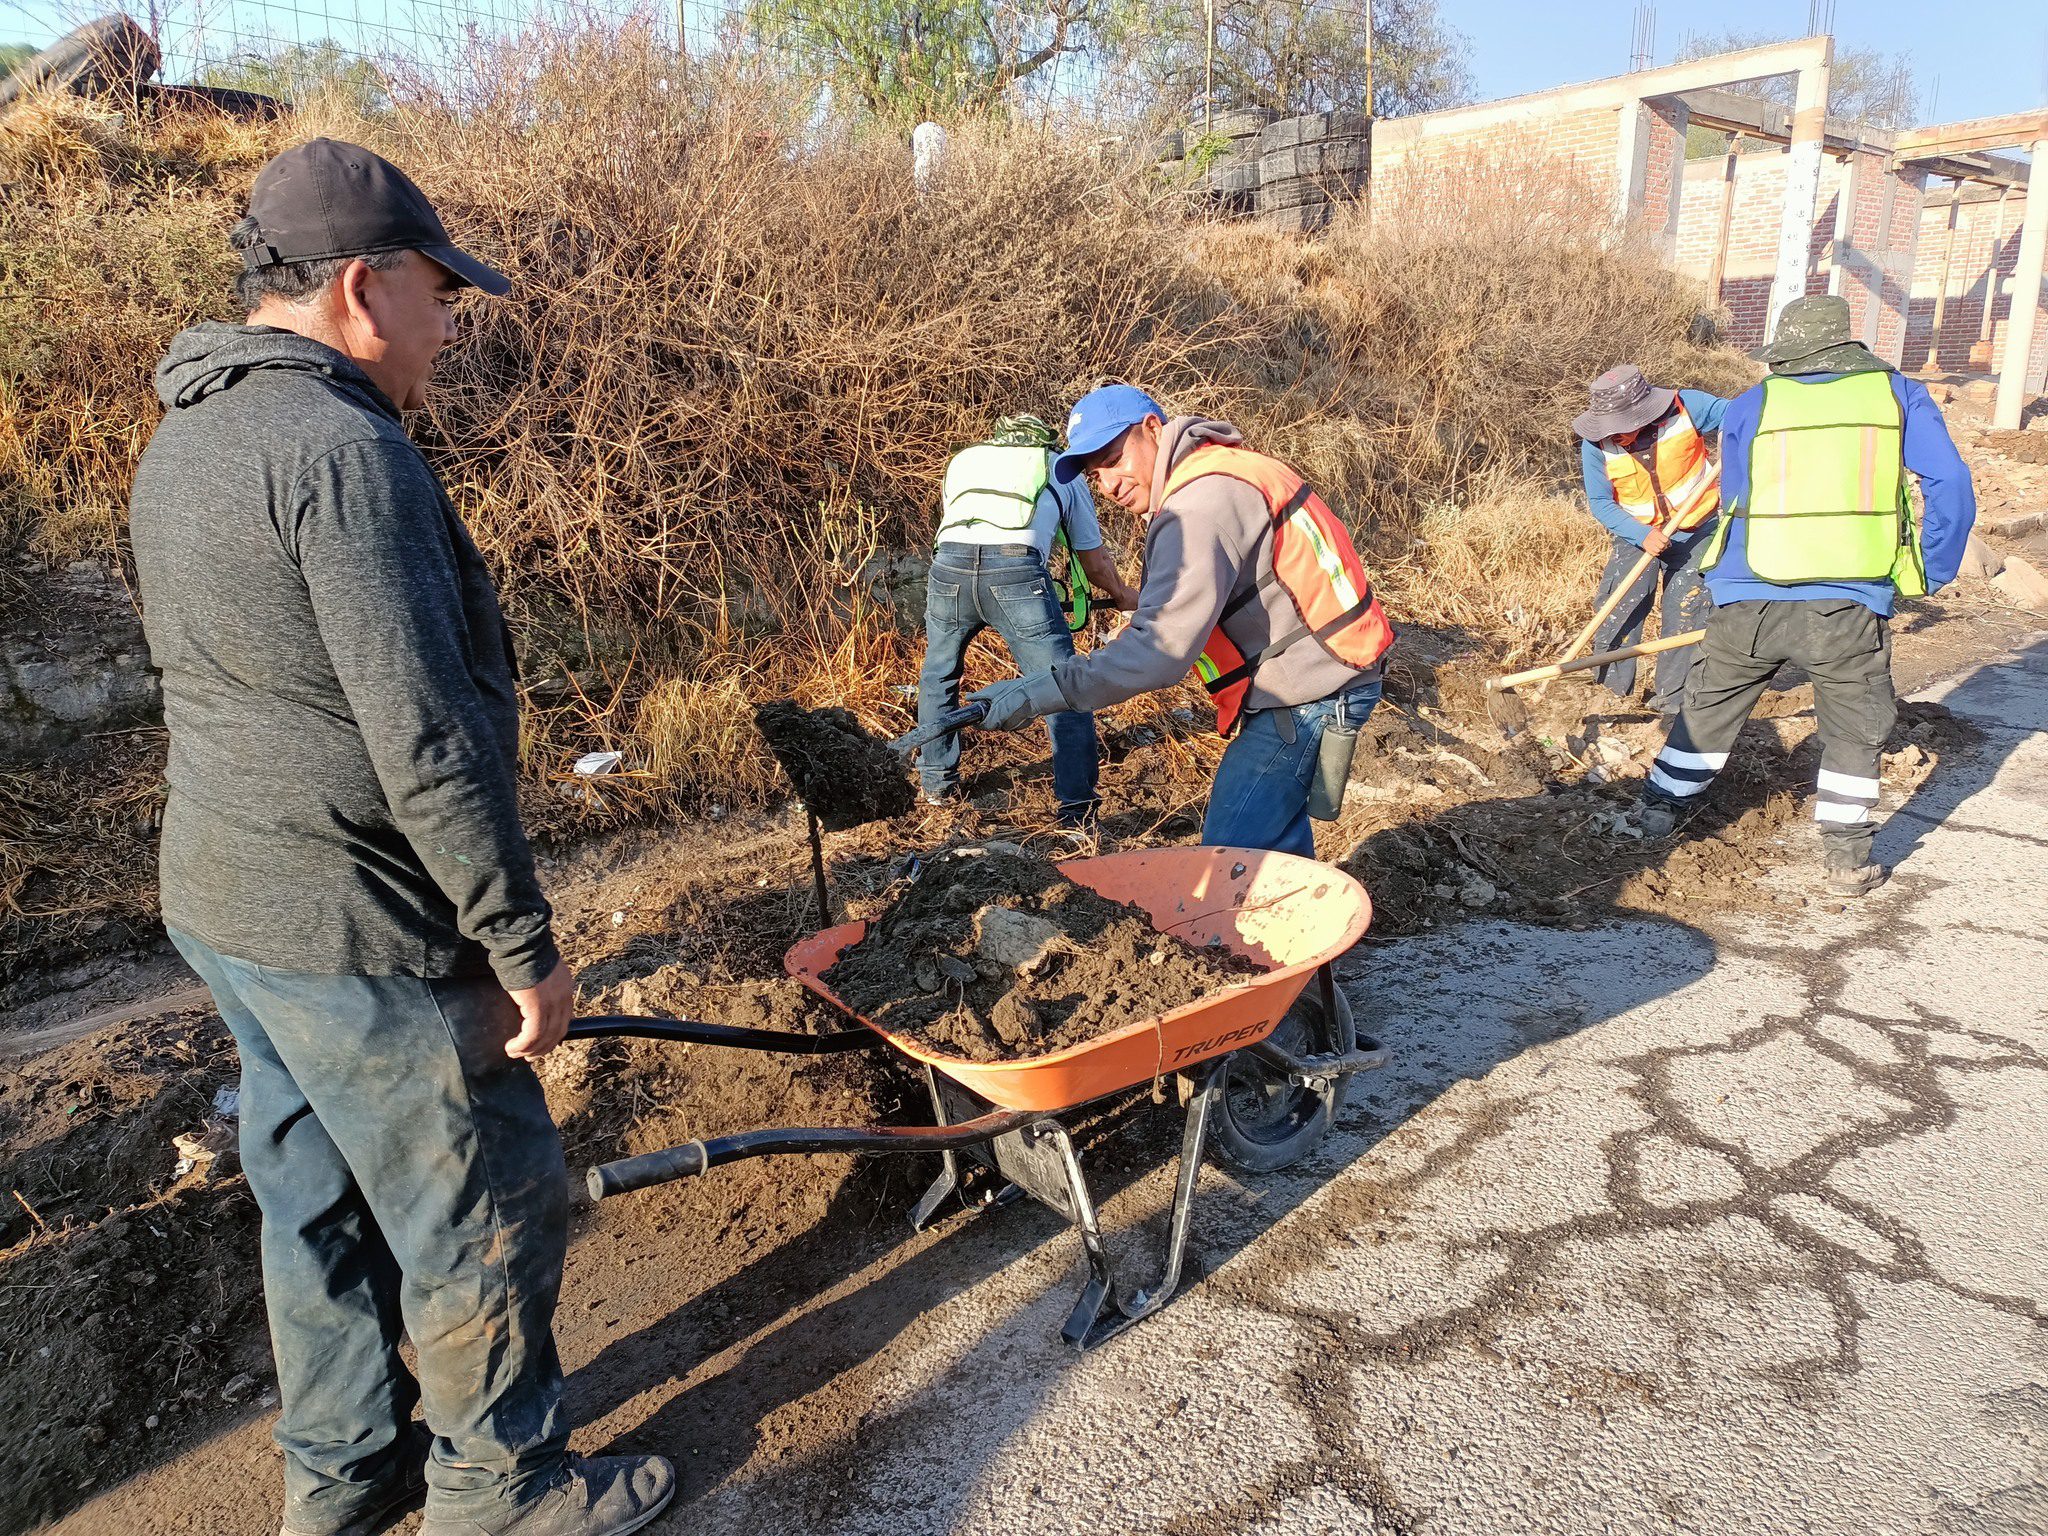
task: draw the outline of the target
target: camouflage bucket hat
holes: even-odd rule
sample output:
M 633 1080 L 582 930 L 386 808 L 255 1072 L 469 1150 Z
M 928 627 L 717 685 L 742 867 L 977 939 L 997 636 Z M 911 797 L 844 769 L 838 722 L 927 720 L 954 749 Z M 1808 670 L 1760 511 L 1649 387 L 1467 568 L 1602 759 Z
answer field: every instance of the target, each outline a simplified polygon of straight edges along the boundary
M 1001 445 L 1051 448 L 1057 445 L 1057 434 L 1042 418 L 1031 414 L 1018 414 L 1000 417 L 995 422 L 991 441 Z
M 1778 372 L 1803 373 L 1849 371 L 1870 366 L 1874 358 L 1867 348 L 1853 337 L 1849 301 L 1837 295 L 1817 295 L 1796 299 L 1785 305 L 1770 343 L 1751 354 Z
M 1676 397 L 1676 390 L 1653 387 L 1637 364 L 1622 364 L 1608 370 L 1590 384 L 1591 408 L 1572 420 L 1574 433 L 1591 442 L 1639 429 L 1665 415 Z

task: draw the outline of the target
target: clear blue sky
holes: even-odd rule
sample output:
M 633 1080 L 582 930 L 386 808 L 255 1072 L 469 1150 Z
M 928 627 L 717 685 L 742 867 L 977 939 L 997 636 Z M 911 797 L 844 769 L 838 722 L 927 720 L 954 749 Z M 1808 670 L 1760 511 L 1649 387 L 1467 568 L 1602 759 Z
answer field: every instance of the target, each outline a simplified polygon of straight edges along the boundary
M 2039 0 L 1836 0 L 1834 30 L 1838 48 L 1861 47 L 1908 56 L 1921 92 L 1921 120 L 1928 121 L 1929 96 L 1940 80 L 1934 118 L 1944 122 L 2048 106 L 2048 5 Z M 1636 8 L 1632 0 L 1576 0 L 1569 4 L 1533 4 L 1528 0 L 1439 0 L 1442 16 L 1468 37 L 1478 98 L 1493 99 L 1627 71 Z M 1655 63 L 1669 63 L 1689 32 L 1803 35 L 1809 18 L 1806 0 L 1725 0 L 1705 7 L 1662 2 L 1655 7 Z

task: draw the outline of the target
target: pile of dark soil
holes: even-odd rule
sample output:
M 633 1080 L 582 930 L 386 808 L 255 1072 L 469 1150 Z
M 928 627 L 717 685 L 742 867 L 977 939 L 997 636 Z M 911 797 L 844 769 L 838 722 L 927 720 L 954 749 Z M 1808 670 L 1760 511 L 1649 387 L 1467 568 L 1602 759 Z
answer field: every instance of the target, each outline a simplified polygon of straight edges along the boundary
M 1157 1016 L 1261 972 L 1258 964 L 1220 948 L 1198 948 L 1155 930 L 1143 910 L 1102 896 L 1067 879 L 1051 861 L 1018 854 L 968 849 L 933 863 L 823 978 L 853 1008 L 886 1029 L 917 1036 L 937 1049 L 974 1061 L 1014 1060 L 1051 1053 L 1121 1026 Z M 992 911 L 1017 916 L 992 921 Z
M 1427 816 L 1404 818 L 1365 835 L 1343 863 L 1374 899 L 1374 937 L 1399 936 L 1474 913 L 1578 926 L 1615 910 L 1679 917 L 1756 905 L 1762 878 L 1776 865 L 1820 856 L 1810 808 L 1819 756 L 1809 685 L 1767 695 L 1713 788 L 1670 839 L 1631 837 L 1622 825 L 1663 735 L 1654 724 L 1610 734 L 1628 741 L 1635 754 L 1605 783 L 1555 780 L 1531 794 L 1451 803 Z M 1968 742 L 1972 729 L 1938 704 L 1905 702 L 1884 759 L 1884 777 L 1892 796 L 1906 794 L 1927 778 L 1942 754 Z
M 230 1134 L 213 1111 L 216 1091 L 236 1081 L 235 1061 L 225 1030 L 209 1012 L 197 1010 L 164 1019 L 108 1028 L 24 1063 L 0 1078 L 0 1237 L 0 1414 L 10 1429 L 9 1496 L 0 1512 L 0 1532 L 32 1529 L 143 1461 L 159 1459 L 211 1431 L 224 1413 L 244 1413 L 265 1391 L 270 1366 L 262 1323 L 255 1205 L 235 1167 Z M 181 1170 L 176 1137 L 207 1141 L 210 1156 Z
M 756 724 L 802 800 L 827 830 L 839 831 L 905 814 L 915 805 L 915 796 L 904 760 L 887 745 L 867 732 L 849 711 L 837 708 L 806 710 L 786 699 L 763 704 L 756 711 Z

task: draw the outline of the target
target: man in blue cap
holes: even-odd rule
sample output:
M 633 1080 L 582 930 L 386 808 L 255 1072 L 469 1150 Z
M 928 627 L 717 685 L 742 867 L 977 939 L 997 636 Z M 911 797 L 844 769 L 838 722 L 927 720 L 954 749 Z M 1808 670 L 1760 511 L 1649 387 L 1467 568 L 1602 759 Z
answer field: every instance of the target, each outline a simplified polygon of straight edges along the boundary
M 1245 448 L 1238 430 L 1223 421 L 1169 414 L 1150 394 L 1129 385 L 1109 385 L 1083 396 L 1068 418 L 1066 451 L 1054 461 L 1052 476 L 1061 485 L 1089 473 L 1101 494 L 1147 520 L 1143 574 L 1133 619 L 1110 643 L 1031 675 L 1002 682 L 970 695 L 988 706 L 983 728 L 1013 730 L 1045 714 L 1098 709 L 1169 686 L 1194 669 L 1216 702 L 1219 732 L 1231 740 L 1217 773 L 1202 831 L 1202 842 L 1314 855 L 1309 799 L 1323 758 L 1322 779 L 1340 794 L 1352 742 L 1380 696 L 1382 658 L 1393 637 L 1344 525 L 1290 466 Z

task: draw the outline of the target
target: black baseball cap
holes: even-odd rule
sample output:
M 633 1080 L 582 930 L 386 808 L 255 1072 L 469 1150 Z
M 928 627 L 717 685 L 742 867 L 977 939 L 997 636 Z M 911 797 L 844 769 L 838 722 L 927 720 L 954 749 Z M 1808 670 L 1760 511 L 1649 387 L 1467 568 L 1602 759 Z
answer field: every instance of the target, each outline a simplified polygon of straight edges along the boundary
M 439 216 L 422 191 L 393 164 L 361 146 L 322 137 L 278 154 L 259 171 L 250 194 L 249 212 L 260 238 L 241 253 L 248 269 L 412 249 L 419 250 L 463 281 L 497 297 L 510 291 L 510 279 L 453 244 Z

